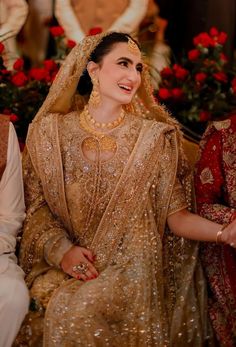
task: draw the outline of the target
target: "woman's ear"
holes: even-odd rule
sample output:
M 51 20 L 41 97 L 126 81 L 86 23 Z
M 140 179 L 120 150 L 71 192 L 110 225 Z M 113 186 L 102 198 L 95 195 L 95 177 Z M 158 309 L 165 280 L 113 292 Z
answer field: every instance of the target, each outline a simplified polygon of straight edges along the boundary
M 99 70 L 99 65 L 96 63 L 92 61 L 90 61 L 87 65 L 87 70 L 90 77 L 97 77 L 97 74 Z

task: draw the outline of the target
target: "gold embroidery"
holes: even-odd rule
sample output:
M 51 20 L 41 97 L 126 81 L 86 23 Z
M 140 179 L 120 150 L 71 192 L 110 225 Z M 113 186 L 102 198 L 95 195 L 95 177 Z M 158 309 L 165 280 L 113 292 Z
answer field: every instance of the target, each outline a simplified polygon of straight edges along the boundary
M 236 158 L 235 153 L 229 152 L 224 152 L 223 155 L 223 159 L 226 164 L 226 165 L 231 166 L 232 166 L 232 165 L 236 160 Z
M 204 168 L 206 169 L 203 169 L 200 175 L 200 179 L 202 184 L 213 184 L 214 180 L 214 178 L 210 169 L 208 168 Z
M 213 122 L 214 125 L 217 130 L 228 129 L 231 125 L 231 120 L 229 119 L 226 120 L 218 122 Z

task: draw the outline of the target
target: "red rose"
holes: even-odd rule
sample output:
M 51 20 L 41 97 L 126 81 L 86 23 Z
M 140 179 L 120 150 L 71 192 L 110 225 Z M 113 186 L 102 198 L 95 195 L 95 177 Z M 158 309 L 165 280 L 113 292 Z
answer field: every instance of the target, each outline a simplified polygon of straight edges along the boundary
M 102 28 L 100 27 L 93 27 L 95 28 L 91 28 L 89 31 L 88 36 L 91 36 L 102 33 Z
M 54 60 L 50 59 L 49 59 L 47 60 L 46 60 L 43 62 L 45 69 L 49 71 L 53 71 L 57 69 L 58 68 L 57 65 Z
M 218 32 L 217 28 L 213 27 L 210 29 L 210 35 L 213 37 L 215 37 L 219 35 L 219 30 Z
M 224 32 L 220 32 L 219 36 L 218 37 L 217 42 L 222 45 L 224 45 L 227 40 L 227 34 Z
M 68 40 L 67 42 L 67 46 L 72 49 L 75 45 L 76 47 L 76 42 L 73 40 Z
M 204 72 L 200 72 L 195 75 L 195 80 L 200 83 L 203 83 L 207 77 L 207 73 L 206 75 Z
M 13 123 L 17 122 L 19 119 L 19 117 L 15 114 L 11 114 L 10 117 L 10 121 Z
M 1 74 L 7 76 L 5 75 L 10 75 L 11 73 L 11 71 L 6 69 L 2 69 L 1 72 Z
M 64 33 L 64 29 L 60 26 L 52 26 L 54 27 L 50 27 L 50 32 L 54 38 L 55 37 L 62 36 Z
M 200 112 L 199 115 L 199 120 L 203 122 L 204 121 L 208 121 L 211 117 L 211 113 L 208 111 L 204 111 L 204 110 Z
M 5 47 L 3 43 L 0 42 L 0 54 L 4 51 Z
M 173 75 L 173 72 L 171 68 L 170 67 L 166 67 L 162 69 L 160 73 L 162 78 L 167 78 Z
M 178 64 L 174 64 L 173 69 L 175 73 L 176 78 L 182 80 L 183 80 L 188 76 L 189 72 L 189 71 L 183 68 L 179 65 Z
M 227 75 L 223 72 L 217 72 L 213 74 L 213 76 L 216 80 L 220 82 L 227 83 L 228 79 Z
M 24 86 L 26 83 L 28 79 L 24 72 L 20 71 L 18 72 L 12 76 L 11 80 L 13 84 L 19 87 Z
M 22 58 L 18 58 L 15 62 L 13 66 L 13 69 L 18 71 L 22 69 L 24 65 L 24 60 Z
M 160 99 L 165 100 L 169 99 L 171 96 L 171 92 L 166 88 L 160 88 L 158 92 L 158 95 Z
M 188 54 L 188 58 L 190 61 L 194 61 L 198 59 L 200 55 L 200 51 L 197 49 L 193 49 L 189 51 Z
M 37 80 L 38 81 L 47 80 L 49 75 L 48 71 L 44 68 L 31 68 L 29 72 L 29 76 L 33 79 Z
M 223 63 L 227 63 L 228 62 L 228 58 L 227 57 L 224 53 L 220 53 L 220 59 Z
M 173 98 L 177 100 L 182 98 L 184 94 L 183 90 L 180 88 L 173 88 L 172 90 L 172 94 Z
M 201 45 L 202 46 L 206 48 L 210 46 L 214 47 L 216 43 L 215 40 L 206 33 L 201 33 L 193 39 L 193 42 L 195 46 Z

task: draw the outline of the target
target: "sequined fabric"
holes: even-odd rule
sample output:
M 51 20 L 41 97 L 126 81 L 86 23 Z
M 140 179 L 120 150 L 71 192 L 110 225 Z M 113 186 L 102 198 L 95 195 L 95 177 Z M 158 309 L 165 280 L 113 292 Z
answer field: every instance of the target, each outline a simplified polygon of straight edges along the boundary
M 7 156 L 8 141 L 9 125 L 9 118 L 6 116 L 0 115 L 0 181 L 6 166 Z
M 98 148 L 96 156 L 91 160 L 83 145 L 85 139 L 92 135 L 80 128 L 79 115 L 87 99 L 76 94 L 76 86 L 92 51 L 104 36 L 102 34 L 95 37 L 88 37 L 69 54 L 51 88 L 48 97 L 31 125 L 27 139 L 27 151 L 24 156 L 24 168 L 27 214 L 21 246 L 20 262 L 26 273 L 32 299 L 32 306 L 16 341 L 17 346 L 51 347 L 56 346 L 84 346 L 142 347 L 187 346 L 202 347 L 208 335 L 207 325 L 205 287 L 201 269 L 198 263 L 198 244 L 177 238 L 167 230 L 166 221 L 168 215 L 184 208 L 191 204 L 191 180 L 189 168 L 182 149 L 182 140 L 178 125 L 153 98 L 148 70 L 145 64 L 142 73 L 142 83 L 131 105 L 132 112 L 126 114 L 125 121 L 109 133 L 116 143 L 116 150 L 107 157 Z M 85 283 L 71 278 L 62 272 L 58 263 L 58 251 L 67 247 L 70 242 L 92 249 L 97 256 L 95 265 L 100 273 L 97 279 Z
M 228 119 L 220 122 L 216 122 L 209 127 L 203 137 L 201 144 L 201 156 L 198 163 L 195 181 L 198 207 L 198 209 L 202 216 L 222 224 L 228 223 L 232 221 L 236 218 L 236 133 L 236 116 L 234 115 Z M 201 248 L 201 256 L 209 286 L 209 309 L 211 320 L 219 342 L 221 346 L 232 347 L 236 345 L 236 283 L 235 277 L 236 265 L 236 255 L 235 251 L 232 247 L 225 245 L 217 245 L 213 243 L 211 244 L 203 244 Z
M 166 216 L 186 207 L 185 196 L 177 174 L 177 146 L 174 128 L 166 125 L 128 115 L 124 124 L 110 132 L 117 142 L 117 152 L 109 161 L 90 162 L 85 156 L 82 150 L 83 139 L 88 135 L 79 126 L 79 116 L 74 112 L 65 116 L 57 116 L 53 115 L 42 122 L 38 144 L 38 161 L 43 188 L 27 155 L 24 160 L 24 172 L 27 178 L 26 185 L 27 203 L 29 210 L 23 238 L 20 258 L 31 284 L 31 294 L 38 307 L 38 312 L 31 312 L 31 318 L 22 329 L 25 335 L 31 331 L 27 344 L 31 344 L 37 334 L 32 334 L 38 327 L 40 312 L 43 318 L 45 308 L 46 316 L 44 327 L 44 346 L 118 346 L 122 343 L 125 346 L 178 346 L 187 345 L 201 346 L 203 339 L 203 328 L 199 331 L 204 313 L 199 306 L 199 300 L 204 303 L 204 284 L 200 270 L 197 266 L 197 248 L 195 243 L 183 241 L 164 231 Z M 95 280 L 85 283 L 72 279 L 45 263 L 43 245 L 63 235 L 85 247 L 91 248 L 97 255 L 96 267 L 101 271 L 99 277 Z M 64 192 L 68 213 L 60 215 L 58 208 L 58 201 L 63 201 L 62 190 L 58 191 L 58 176 L 53 159 L 60 150 L 64 180 Z M 198 274 L 198 290 L 193 288 L 192 276 Z M 56 138 L 60 138 L 60 148 L 56 147 Z M 46 195 L 49 203 L 50 211 L 45 200 Z M 65 232 L 70 224 L 70 232 Z M 42 332 L 37 341 L 42 339 Z M 66 221 L 67 216 L 71 222 Z

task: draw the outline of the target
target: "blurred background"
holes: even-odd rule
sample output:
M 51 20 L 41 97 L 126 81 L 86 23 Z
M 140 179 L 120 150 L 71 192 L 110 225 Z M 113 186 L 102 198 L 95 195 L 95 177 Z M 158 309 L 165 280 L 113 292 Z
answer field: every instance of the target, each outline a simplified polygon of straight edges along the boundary
M 23 146 L 28 126 L 42 103 L 59 68 L 61 63 L 72 48 L 86 36 L 110 30 L 117 30 L 130 33 L 137 39 L 145 55 L 145 59 L 150 67 L 154 92 L 157 102 L 163 103 L 182 124 L 185 132 L 197 142 L 208 122 L 223 117 L 235 107 L 236 80 L 235 76 L 236 0 L 115 0 L 111 1 L 93 0 L 0 0 L 0 114 L 9 114 L 15 125 L 20 141 Z

